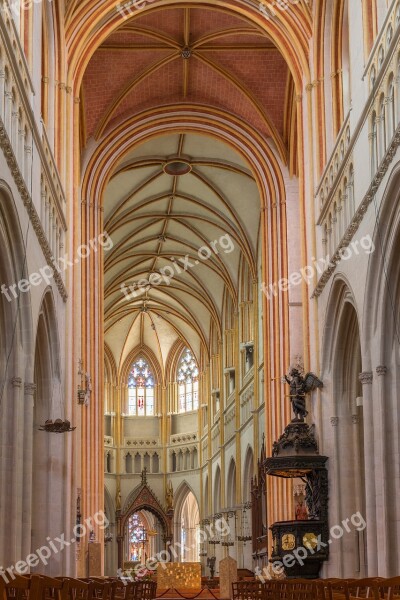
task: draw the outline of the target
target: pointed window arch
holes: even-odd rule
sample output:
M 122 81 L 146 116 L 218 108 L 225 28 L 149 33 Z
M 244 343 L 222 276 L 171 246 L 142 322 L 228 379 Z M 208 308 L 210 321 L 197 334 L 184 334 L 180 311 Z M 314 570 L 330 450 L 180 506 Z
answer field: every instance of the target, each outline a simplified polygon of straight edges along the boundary
M 147 533 L 145 525 L 141 517 L 138 513 L 133 513 L 128 520 L 128 543 L 129 561 L 141 561 L 147 541 Z
M 199 409 L 198 388 L 199 369 L 192 353 L 187 347 L 183 352 L 180 360 L 178 364 L 177 375 L 178 389 L 179 411 L 181 413 Z
M 154 415 L 155 397 L 155 387 L 153 374 L 148 364 L 144 358 L 140 357 L 133 365 L 128 377 L 128 414 L 134 416 L 150 416 Z

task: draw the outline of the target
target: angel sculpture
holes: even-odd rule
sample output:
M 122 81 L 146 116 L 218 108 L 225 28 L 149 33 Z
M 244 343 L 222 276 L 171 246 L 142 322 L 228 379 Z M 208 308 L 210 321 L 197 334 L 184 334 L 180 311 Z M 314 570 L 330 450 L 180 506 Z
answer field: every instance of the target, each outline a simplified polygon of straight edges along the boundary
M 323 386 L 322 381 L 314 374 L 310 372 L 303 376 L 298 369 L 293 367 L 289 372 L 289 378 L 286 374 L 284 378 L 290 387 L 290 397 L 295 418 L 293 421 L 297 421 L 304 422 L 305 417 L 308 415 L 306 408 L 305 396 L 312 391 Z

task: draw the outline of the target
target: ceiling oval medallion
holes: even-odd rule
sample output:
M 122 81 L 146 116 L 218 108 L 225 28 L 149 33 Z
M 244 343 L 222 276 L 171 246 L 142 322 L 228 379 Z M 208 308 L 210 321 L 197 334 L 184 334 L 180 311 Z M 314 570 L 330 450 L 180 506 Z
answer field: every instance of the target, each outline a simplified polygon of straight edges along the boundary
M 190 173 L 192 169 L 192 165 L 187 161 L 180 158 L 169 159 L 163 166 L 163 169 L 166 174 L 173 176 L 179 176 L 184 175 Z

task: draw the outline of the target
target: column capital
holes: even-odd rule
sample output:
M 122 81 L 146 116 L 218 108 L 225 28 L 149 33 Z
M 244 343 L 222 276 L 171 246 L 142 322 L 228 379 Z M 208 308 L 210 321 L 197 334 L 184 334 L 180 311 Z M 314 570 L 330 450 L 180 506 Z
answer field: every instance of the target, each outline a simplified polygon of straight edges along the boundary
M 376 372 L 378 376 L 382 376 L 387 374 L 388 368 L 385 366 L 381 365 L 377 367 L 376 368 Z
M 373 380 L 373 373 L 371 372 L 362 372 L 361 374 L 360 372 L 359 378 L 360 382 L 364 385 L 371 385 Z
M 22 378 L 18 377 L 15 377 L 11 379 L 11 384 L 12 382 L 13 387 L 21 387 L 22 385 Z
M 24 394 L 27 395 L 33 396 L 35 393 L 37 385 L 33 383 L 25 383 L 24 386 Z

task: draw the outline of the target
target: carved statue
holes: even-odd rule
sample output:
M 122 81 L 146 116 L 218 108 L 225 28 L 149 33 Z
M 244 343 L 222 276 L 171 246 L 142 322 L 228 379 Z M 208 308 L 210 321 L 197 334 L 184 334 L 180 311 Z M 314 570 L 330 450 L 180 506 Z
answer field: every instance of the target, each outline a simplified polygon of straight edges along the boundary
M 116 510 L 121 510 L 121 492 L 120 488 L 118 488 L 116 496 Z
M 290 387 L 290 397 L 295 418 L 292 420 L 304 422 L 304 418 L 308 415 L 306 408 L 305 395 L 318 388 L 324 387 L 322 382 L 314 373 L 307 373 L 304 377 L 298 369 L 293 367 L 289 372 L 289 376 L 285 375 L 284 378 Z
M 308 514 L 306 506 L 303 503 L 303 501 L 300 501 L 298 505 L 297 504 L 295 513 L 296 517 L 296 520 L 299 521 L 308 520 Z
M 170 480 L 168 484 L 167 483 L 166 496 L 165 495 L 167 510 L 168 511 L 173 509 L 173 496 L 174 492 L 173 491 L 172 483 Z
M 214 556 L 207 558 L 207 567 L 209 568 L 210 572 L 210 578 L 213 579 L 215 574 L 215 569 L 216 557 Z

